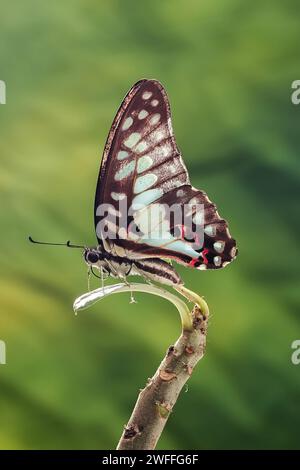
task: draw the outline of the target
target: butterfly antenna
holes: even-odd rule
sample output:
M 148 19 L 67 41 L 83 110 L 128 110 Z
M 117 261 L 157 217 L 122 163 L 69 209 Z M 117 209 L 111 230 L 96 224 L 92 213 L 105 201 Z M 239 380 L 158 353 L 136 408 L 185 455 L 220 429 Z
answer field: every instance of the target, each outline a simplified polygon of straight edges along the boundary
M 34 240 L 30 235 L 28 238 L 31 243 L 36 244 L 44 245 L 59 246 L 65 246 L 71 248 L 79 248 L 84 249 L 85 247 L 81 245 L 73 245 L 69 240 L 65 243 L 55 243 L 43 242 Z

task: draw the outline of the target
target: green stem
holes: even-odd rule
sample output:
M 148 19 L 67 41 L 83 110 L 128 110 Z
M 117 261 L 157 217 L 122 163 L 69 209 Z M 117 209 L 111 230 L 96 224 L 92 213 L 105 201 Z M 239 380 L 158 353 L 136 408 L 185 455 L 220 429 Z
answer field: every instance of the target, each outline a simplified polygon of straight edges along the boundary
M 138 283 L 134 283 L 129 286 L 125 284 L 116 284 L 97 289 L 82 295 L 76 299 L 73 306 L 75 313 L 79 311 L 87 308 L 103 298 L 113 294 L 122 293 L 141 292 L 155 295 L 166 299 L 173 303 L 178 310 L 181 318 L 182 328 L 185 331 L 191 331 L 193 328 L 193 321 L 191 313 L 185 302 L 175 295 L 166 290 L 153 285 Z

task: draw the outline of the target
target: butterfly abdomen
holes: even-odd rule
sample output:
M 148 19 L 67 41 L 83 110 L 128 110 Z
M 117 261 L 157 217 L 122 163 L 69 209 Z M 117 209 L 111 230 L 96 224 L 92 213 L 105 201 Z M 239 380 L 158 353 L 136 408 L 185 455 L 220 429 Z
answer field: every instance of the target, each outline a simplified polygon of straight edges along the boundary
M 165 261 L 153 258 L 149 258 L 144 260 L 134 261 L 133 266 L 132 274 L 136 273 L 142 275 L 146 279 L 168 285 L 170 286 L 183 284 L 183 282 L 178 274 L 170 264 Z

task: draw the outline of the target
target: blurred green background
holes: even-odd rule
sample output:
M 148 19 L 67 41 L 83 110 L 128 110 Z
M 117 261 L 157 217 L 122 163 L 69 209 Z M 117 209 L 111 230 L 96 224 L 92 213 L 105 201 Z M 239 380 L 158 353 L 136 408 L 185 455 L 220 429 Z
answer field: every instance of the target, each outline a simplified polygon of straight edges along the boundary
M 114 449 L 136 399 L 138 390 L 154 372 L 168 346 L 177 338 L 181 327 L 175 308 L 164 300 L 141 294 L 137 295 L 138 305 L 129 305 L 129 295 L 112 296 L 75 317 L 72 310 L 73 299 L 87 290 L 85 266 L 79 251 L 29 245 L 27 234 L 46 240 L 94 244 L 93 205 L 96 180 L 105 138 L 121 99 L 133 83 L 143 77 L 159 79 L 167 89 L 172 107 L 175 132 L 194 186 L 205 189 L 227 219 L 241 251 L 238 260 L 224 270 L 207 272 L 178 268 L 188 287 L 206 297 L 211 309 L 207 353 L 190 380 L 187 392 L 181 395 L 158 446 L 163 449 L 264 448 L 295 448 L 299 447 L 300 406 L 300 367 L 291 363 L 291 342 L 300 338 L 299 299 L 299 218 L 297 214 L 299 189 L 299 128 L 300 106 L 291 105 L 291 82 L 300 78 L 299 45 L 300 18 L 298 1 L 221 0 L 189 1 L 153 0 L 149 2 L 113 0 L 85 0 L 41 2 L 37 0 L 0 1 L 0 78 L 7 84 L 7 105 L 0 105 L 0 130 L 1 248 L 0 261 L 1 293 L 0 338 L 7 344 L 7 365 L 0 365 L 0 448 Z

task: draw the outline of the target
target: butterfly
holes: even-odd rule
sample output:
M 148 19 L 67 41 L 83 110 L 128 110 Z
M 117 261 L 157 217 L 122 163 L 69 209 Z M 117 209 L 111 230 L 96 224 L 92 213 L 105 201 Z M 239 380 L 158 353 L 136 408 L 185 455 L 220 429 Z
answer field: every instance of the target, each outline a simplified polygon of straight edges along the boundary
M 96 247 L 84 248 L 83 257 L 88 266 L 100 270 L 102 274 L 120 278 L 126 282 L 129 275 L 140 275 L 147 280 L 175 287 L 184 283 L 169 260 L 175 261 L 185 266 L 202 270 L 223 268 L 237 256 L 236 242 L 230 235 L 227 222 L 219 216 L 216 207 L 203 190 L 198 190 L 191 185 L 188 172 L 176 143 L 172 127 L 170 105 L 165 89 L 158 80 L 143 79 L 134 84 L 125 97 L 113 121 L 105 146 L 96 188 L 94 211 L 95 230 L 98 242 Z M 68 247 L 78 247 L 67 242 Z

